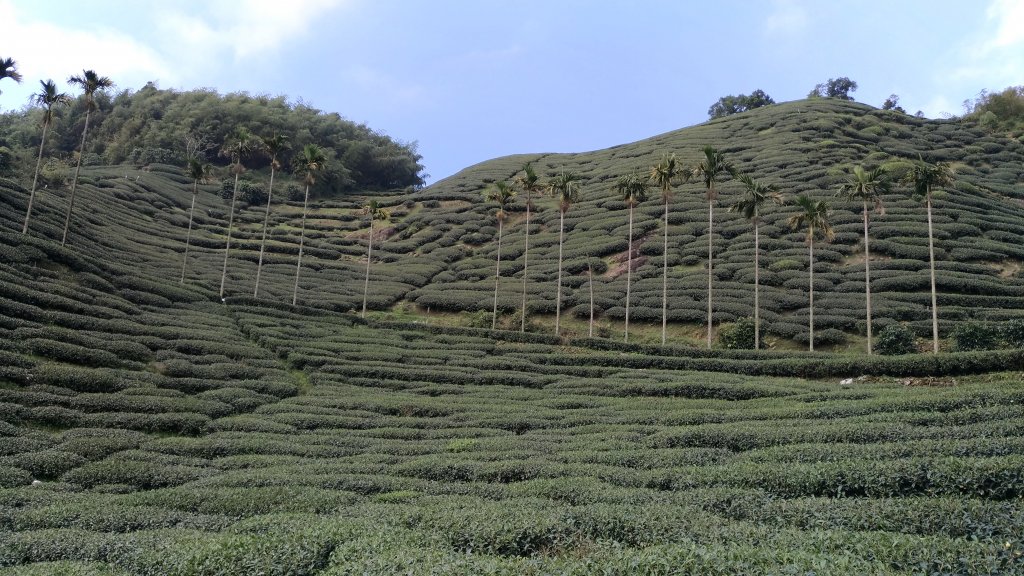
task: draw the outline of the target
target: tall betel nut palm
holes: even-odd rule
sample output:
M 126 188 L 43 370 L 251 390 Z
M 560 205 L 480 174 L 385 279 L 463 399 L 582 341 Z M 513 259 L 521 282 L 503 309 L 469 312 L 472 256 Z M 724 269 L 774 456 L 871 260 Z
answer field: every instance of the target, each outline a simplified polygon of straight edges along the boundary
M 492 317 L 492 330 L 496 328 L 500 274 L 501 251 L 503 224 L 507 214 L 507 208 L 517 194 L 512 187 L 504 181 L 495 182 L 483 192 L 484 199 L 489 202 L 494 202 L 498 208 L 496 215 L 498 227 L 495 284 Z
M 226 240 L 219 294 L 222 300 L 224 296 L 227 268 L 232 236 L 233 222 L 239 184 L 239 176 L 244 170 L 243 160 L 257 149 L 258 144 L 254 136 L 246 128 L 238 128 L 234 134 L 226 141 L 220 155 L 230 158 L 232 171 L 234 175 L 234 183 L 229 212 L 229 219 L 226 232 Z
M 10 79 L 17 83 L 21 83 L 22 79 L 22 76 L 17 69 L 17 63 L 11 58 L 0 59 L 0 80 L 6 79 Z
M 268 195 L 263 225 L 254 292 L 254 298 L 258 298 L 261 273 L 266 240 L 273 189 L 275 173 L 281 166 L 278 157 L 289 148 L 288 137 L 278 134 L 262 138 L 262 148 L 269 157 L 271 171 L 268 190 Z
M 830 242 L 836 236 L 829 222 L 830 209 L 826 201 L 815 201 L 804 195 L 800 195 L 796 201 L 798 212 L 788 219 L 788 223 L 793 230 L 806 229 L 806 240 L 809 250 L 809 350 L 814 351 L 814 245 L 815 237 L 820 235 Z
M 198 192 L 198 185 L 209 180 L 211 172 L 211 166 L 197 158 L 190 158 L 186 170 L 186 175 L 193 180 L 193 185 L 191 205 L 189 212 L 189 218 L 180 283 L 184 283 L 186 273 L 195 205 Z
M 880 167 L 869 171 L 860 166 L 856 166 L 845 182 L 840 185 L 838 190 L 837 195 L 852 201 L 863 203 L 863 215 L 866 313 L 866 350 L 868 355 L 872 354 L 872 318 L 869 239 L 869 214 L 872 210 L 884 215 L 884 208 L 881 195 L 889 192 L 891 188 L 891 182 L 886 171 Z
M 566 212 L 570 209 L 571 205 L 579 200 L 581 193 L 581 177 L 575 172 L 563 173 L 549 181 L 548 188 L 549 194 L 557 199 L 560 216 L 558 260 L 557 286 L 556 293 L 556 311 L 555 334 L 560 334 L 560 319 L 562 284 L 562 268 L 564 237 L 564 221 Z
M 713 284 L 713 224 L 714 204 L 717 198 L 716 185 L 727 175 L 734 171 L 732 164 L 725 159 L 723 154 L 711 146 L 705 146 L 702 151 L 705 157 L 692 169 L 693 176 L 702 180 L 704 184 L 709 207 L 708 250 L 708 261 L 707 266 L 708 274 L 707 317 L 707 346 L 710 350 L 712 344 L 713 318 L 712 288 Z
M 662 346 L 666 344 L 667 316 L 667 281 L 668 259 L 668 227 L 669 205 L 672 198 L 672 188 L 678 179 L 682 178 L 688 181 L 691 171 L 685 170 L 678 162 L 674 154 L 673 154 L 665 157 L 656 165 L 652 166 L 650 176 L 652 183 L 661 189 L 661 196 L 664 212 L 663 234 L 664 232 L 663 255 L 662 318 Z
M 372 200 L 363 207 L 363 213 L 369 220 L 368 246 L 366 271 L 364 283 L 364 290 L 362 306 L 361 317 L 365 317 L 367 307 L 368 291 L 370 272 L 370 267 L 372 256 L 373 234 L 374 234 L 373 225 L 374 221 L 386 221 L 390 216 L 389 212 L 379 206 L 377 200 Z
M 310 187 L 316 182 L 316 176 L 325 169 L 326 161 L 326 154 L 317 144 L 306 144 L 299 155 L 294 161 L 296 172 L 303 174 L 305 187 L 303 207 L 300 230 L 300 239 L 295 280 L 294 284 L 292 306 L 296 305 L 304 244 L 304 232 L 307 213 Z
M 745 190 L 741 198 L 729 208 L 729 212 L 738 212 L 754 224 L 754 323 L 755 327 L 754 338 L 754 349 L 760 349 L 760 327 L 759 272 L 760 268 L 759 259 L 760 252 L 759 233 L 759 226 L 761 214 L 764 206 L 770 203 L 782 204 L 783 196 L 775 184 L 765 184 L 755 181 L 748 175 L 742 175 L 737 178 L 743 183 Z
M 22 233 L 27 233 L 32 210 L 35 192 L 37 188 L 38 180 L 45 143 L 48 130 L 52 124 L 55 107 L 65 107 L 71 104 L 71 98 L 65 93 L 57 91 L 57 87 L 51 79 L 46 81 L 40 81 L 41 89 L 39 93 L 35 94 L 32 98 L 33 103 L 43 108 L 42 134 L 36 166 Z
M 522 169 L 523 174 L 516 178 L 515 183 L 525 196 L 526 212 L 524 229 L 525 239 L 522 285 L 521 332 L 525 332 L 527 309 L 527 287 L 529 244 L 531 212 L 533 207 L 532 198 L 534 194 L 541 193 L 544 189 L 531 163 L 527 162 Z
M 627 206 L 628 210 L 628 239 L 626 263 L 627 278 L 624 325 L 624 341 L 628 343 L 630 311 L 631 285 L 631 271 L 633 267 L 633 230 L 634 210 L 637 205 L 647 200 L 648 182 L 638 174 L 634 173 L 620 177 L 614 186 L 614 190 Z
M 85 146 L 91 112 L 96 108 L 95 99 L 96 92 L 101 91 L 114 85 L 112 80 L 106 76 L 100 77 L 94 70 L 84 70 L 82 76 L 73 76 L 68 79 L 69 83 L 81 87 L 85 96 L 86 112 L 81 143 L 74 177 L 71 189 L 61 244 L 62 246 L 66 244 L 74 205 L 76 190 L 83 158 L 85 154 Z
M 939 353 L 939 339 L 936 284 L 932 213 L 932 196 L 935 189 L 948 187 L 953 184 L 954 174 L 948 163 L 940 162 L 931 165 L 920 158 L 916 162 L 912 162 L 910 168 L 903 178 L 903 182 L 912 192 L 915 197 L 923 197 L 926 205 L 929 253 L 933 339 L 933 353 Z

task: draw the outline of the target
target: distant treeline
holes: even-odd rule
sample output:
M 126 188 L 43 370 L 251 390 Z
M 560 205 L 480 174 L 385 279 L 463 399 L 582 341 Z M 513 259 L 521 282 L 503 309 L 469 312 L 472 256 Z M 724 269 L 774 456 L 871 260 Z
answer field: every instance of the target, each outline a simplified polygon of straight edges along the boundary
M 260 136 L 279 134 L 289 137 L 293 152 L 312 142 L 320 146 L 328 153 L 328 168 L 318 180 L 322 193 L 336 193 L 351 190 L 377 190 L 422 186 L 423 166 L 415 144 L 399 142 L 364 125 L 347 120 L 336 113 L 325 113 L 304 103 L 289 103 L 285 97 L 254 96 L 246 93 L 219 94 L 211 89 L 180 91 L 159 89 L 150 83 L 138 91 L 98 92 L 95 97 L 97 108 L 91 115 L 84 165 L 121 164 L 143 165 L 154 163 L 184 165 L 192 153 L 216 165 L 227 166 L 231 159 L 218 154 L 226 139 L 241 126 Z M 34 159 L 40 141 L 41 107 L 0 114 L 0 147 L 5 146 L 23 160 Z M 77 102 L 56 112 L 44 152 L 45 157 L 69 158 L 78 152 L 85 115 L 85 103 Z M 252 158 L 250 162 L 253 168 L 266 166 L 266 159 Z

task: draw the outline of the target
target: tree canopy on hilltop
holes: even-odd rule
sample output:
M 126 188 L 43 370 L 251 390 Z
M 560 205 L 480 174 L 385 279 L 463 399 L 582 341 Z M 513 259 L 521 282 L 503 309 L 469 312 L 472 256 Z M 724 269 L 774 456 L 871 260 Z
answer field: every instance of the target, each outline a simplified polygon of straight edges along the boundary
M 226 165 L 227 160 L 216 155 L 216 150 L 237 128 L 246 128 L 257 135 L 286 134 L 297 151 L 309 143 L 321 146 L 328 155 L 328 168 L 319 180 L 328 192 L 398 188 L 423 185 L 421 157 L 417 152 L 415 143 L 400 142 L 368 127 L 345 119 L 336 113 L 325 113 L 303 102 L 291 103 L 283 96 L 251 95 L 243 92 L 223 95 L 208 89 L 181 91 L 160 89 L 150 83 L 138 91 L 124 90 L 115 94 L 97 92 L 90 122 L 90 139 L 83 158 L 85 164 L 124 164 L 145 165 L 151 163 L 183 165 L 192 155 L 216 165 Z M 0 116 L 0 144 L 26 149 L 38 146 L 41 109 L 30 108 Z M 46 142 L 46 155 L 67 157 L 76 150 L 86 110 L 82 103 L 76 103 L 54 120 L 53 138 Z M 254 166 L 266 164 L 262 159 L 253 159 Z
M 741 94 L 736 96 L 730 95 L 721 98 L 708 109 L 708 114 L 710 119 L 720 118 L 726 116 L 750 110 L 764 106 L 775 104 L 774 99 L 762 90 L 758 89 L 747 95 Z

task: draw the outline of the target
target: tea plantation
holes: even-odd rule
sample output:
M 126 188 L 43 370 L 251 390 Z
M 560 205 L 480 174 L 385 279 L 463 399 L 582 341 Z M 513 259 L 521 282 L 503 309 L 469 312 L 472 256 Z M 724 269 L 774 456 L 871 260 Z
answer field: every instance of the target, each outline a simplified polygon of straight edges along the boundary
M 587 154 L 523 156 L 483 163 L 426 189 L 374 195 L 393 212 L 374 242 L 368 317 L 360 316 L 368 223 L 358 215 L 364 196 L 315 202 L 307 228 L 298 306 L 291 306 L 301 200 L 275 202 L 258 299 L 252 293 L 264 208 L 249 205 L 236 216 L 225 301 L 218 298 L 227 208 L 216 183 L 201 186 L 185 282 L 179 282 L 192 183 L 173 165 L 83 167 L 80 207 L 67 247 L 59 245 L 66 191 L 41 190 L 29 235 L 20 233 L 28 191 L 20 181 L 0 180 L 0 575 L 706 574 L 1024 574 L 1024 349 L 869 357 L 854 350 L 864 309 L 858 207 L 836 203 L 837 241 L 821 250 L 819 318 L 834 340 L 827 352 L 795 352 L 806 324 L 806 246 L 784 225 L 786 207 L 763 218 L 765 322 L 774 351 L 695 349 L 704 304 L 707 202 L 694 184 L 677 190 L 670 222 L 670 346 L 650 345 L 660 324 L 659 204 L 641 204 L 636 225 L 644 232 L 633 292 L 640 344 L 619 343 L 625 277 L 615 272 L 626 249 L 624 204 L 612 198 L 613 179 L 673 151 L 689 163 L 703 144 L 717 145 L 748 172 L 781 183 L 786 192 L 832 196 L 833 167 L 923 154 L 955 163 L 958 183 L 935 198 L 942 335 L 969 320 L 996 325 L 1024 316 L 1022 145 L 959 123 L 921 120 L 852 103 L 821 100 L 771 106 L 625 146 Z M 569 309 L 581 317 L 588 300 L 587 264 L 594 266 L 600 327 L 613 338 L 587 338 L 587 324 L 574 320 L 563 337 L 551 335 L 558 215 L 552 200 L 539 200 L 530 240 L 529 310 L 534 329 L 521 334 L 514 316 L 521 294 L 522 221 L 518 212 L 506 224 L 499 302 L 504 330 L 474 329 L 476 311 L 489 315 L 494 286 L 493 211 L 478 199 L 485 181 L 510 180 L 527 159 L 547 175 L 565 169 L 584 174 L 584 198 L 567 213 L 566 262 Z M 894 192 L 874 224 L 876 320 L 930 332 L 925 219 L 919 203 Z M 716 234 L 718 322 L 751 315 L 752 235 L 747 222 L 722 210 Z M 725 182 L 722 205 L 740 193 Z

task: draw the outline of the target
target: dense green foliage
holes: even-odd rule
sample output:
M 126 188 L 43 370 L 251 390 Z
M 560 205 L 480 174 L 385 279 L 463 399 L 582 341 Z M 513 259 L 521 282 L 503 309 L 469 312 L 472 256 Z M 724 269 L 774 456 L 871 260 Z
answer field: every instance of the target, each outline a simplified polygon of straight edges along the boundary
M 719 118 L 733 114 L 750 110 L 775 103 L 774 99 L 762 90 L 758 89 L 750 94 L 728 95 L 721 98 L 709 108 L 708 114 L 711 119 Z
M 415 145 L 398 142 L 363 125 L 346 120 L 337 114 L 323 112 L 303 103 L 289 103 L 285 97 L 254 96 L 244 93 L 220 95 L 210 90 L 175 91 L 159 89 L 150 84 L 137 91 L 125 90 L 113 95 L 99 91 L 95 98 L 97 109 L 90 118 L 90 137 L 83 160 L 85 165 L 124 164 L 143 166 L 156 163 L 182 165 L 192 152 L 215 164 L 226 165 L 229 159 L 217 155 L 217 151 L 237 128 L 244 127 L 258 135 L 284 134 L 290 138 L 295 151 L 312 142 L 332 152 L 331 165 L 320 179 L 320 190 L 324 193 L 371 189 L 388 189 L 422 185 L 422 167 Z M 0 115 L 0 144 L 14 150 L 27 160 L 34 160 L 39 145 L 41 109 L 29 109 Z M 47 157 L 69 158 L 78 148 L 85 108 L 79 101 L 56 116 L 45 150 Z M 249 161 L 251 166 L 265 166 L 267 159 L 255 158 Z
M 0 179 L 0 571 L 6 574 L 160 575 L 277 574 L 1024 574 L 1024 381 L 1024 349 L 874 356 L 834 349 L 816 353 L 783 351 L 806 336 L 806 245 L 784 225 L 792 210 L 772 207 L 762 217 L 765 350 L 689 348 L 686 332 L 703 323 L 707 204 L 704 187 L 680 184 L 670 202 L 669 311 L 674 333 L 667 347 L 641 343 L 642 326 L 661 328 L 661 203 L 636 206 L 631 341 L 584 337 L 578 320 L 563 335 L 449 326 L 467 311 L 490 327 L 497 234 L 492 208 L 479 201 L 482 184 L 512 179 L 524 157 L 488 161 L 414 194 L 399 190 L 310 203 L 298 306 L 291 306 L 303 198 L 275 193 L 298 180 L 276 181 L 258 300 L 251 298 L 266 206 L 242 206 L 237 213 L 225 301 L 217 299 L 228 209 L 219 182 L 199 184 L 187 279 L 178 281 L 194 181 L 173 165 L 83 167 L 75 241 L 59 246 L 65 191 L 41 189 L 30 234 L 19 234 L 28 192 L 22 180 Z M 564 301 L 572 317 L 585 315 L 588 267 L 603 328 L 624 317 L 627 207 L 611 188 L 619 175 L 648 167 L 670 149 L 691 166 L 705 142 L 725 150 L 743 172 L 821 200 L 852 163 L 884 164 L 926 149 L 930 160 L 956 162 L 958 184 L 934 197 L 943 334 L 982 320 L 1008 343 L 1020 341 L 1024 288 L 1019 275 L 1024 191 L 1005 165 L 1024 158 L 1020 145 L 967 123 L 931 122 L 832 99 L 769 106 L 640 143 L 587 154 L 533 157 L 544 180 L 564 170 L 578 172 L 585 192 L 566 214 Z M 887 213 L 871 220 L 876 324 L 930 335 L 925 230 L 920 204 L 895 193 L 885 196 Z M 837 342 L 858 337 L 864 310 L 859 206 L 836 203 L 833 210 L 836 241 L 815 248 L 816 335 Z M 742 215 L 719 211 L 714 234 L 716 322 L 743 325 L 752 308 L 752 226 Z M 529 314 L 540 323 L 554 311 L 559 215 L 555 200 L 537 197 L 530 237 Z M 519 328 L 523 206 L 511 204 L 504 225 L 497 325 Z M 371 238 L 373 253 L 367 319 L 359 317 Z M 371 200 L 391 218 L 373 227 L 361 209 Z M 732 205 L 743 191 L 728 180 L 719 189 L 721 205 Z
M 983 90 L 973 101 L 968 100 L 963 103 L 968 117 L 975 119 L 979 124 L 988 129 L 1008 133 L 1014 137 L 1020 138 L 1024 133 L 1024 86 L 1007 87 L 1001 92 L 990 92 Z
M 888 355 L 896 355 L 909 354 L 917 351 L 916 342 L 916 337 L 913 331 L 905 325 L 898 323 L 893 323 L 884 327 L 878 334 L 877 340 L 875 343 L 875 349 L 879 354 Z

